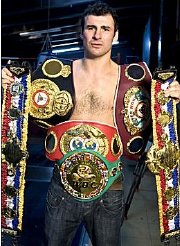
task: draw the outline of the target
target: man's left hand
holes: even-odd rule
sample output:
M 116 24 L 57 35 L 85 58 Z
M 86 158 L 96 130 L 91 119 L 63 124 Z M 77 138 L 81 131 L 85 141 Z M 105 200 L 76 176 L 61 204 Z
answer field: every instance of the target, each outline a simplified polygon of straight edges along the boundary
M 180 101 L 180 85 L 178 81 L 173 81 L 170 85 L 165 91 L 165 97 L 169 97 L 174 98 L 177 102 L 178 104 Z

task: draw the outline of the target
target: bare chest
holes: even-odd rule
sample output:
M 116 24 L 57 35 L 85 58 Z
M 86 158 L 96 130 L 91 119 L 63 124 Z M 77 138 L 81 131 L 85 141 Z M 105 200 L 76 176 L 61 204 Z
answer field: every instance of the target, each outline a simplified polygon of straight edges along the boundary
M 116 83 L 106 83 L 110 81 L 105 79 L 97 80 L 87 80 L 83 79 L 85 80 L 79 80 L 75 85 L 75 93 L 76 103 L 75 107 L 76 111 L 83 113 L 90 114 L 95 114 L 104 113 L 112 111 L 113 106 Z

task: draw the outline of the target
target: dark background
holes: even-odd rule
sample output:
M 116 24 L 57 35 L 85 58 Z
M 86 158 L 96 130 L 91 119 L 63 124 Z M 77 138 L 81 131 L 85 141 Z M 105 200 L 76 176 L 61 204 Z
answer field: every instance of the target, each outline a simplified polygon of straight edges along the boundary
M 14 60 L 19 62 L 20 64 L 25 61 L 29 63 L 34 71 L 37 67 L 40 61 L 57 49 L 54 45 L 58 46 L 61 52 L 53 54 L 59 57 L 73 59 L 82 57 L 83 53 L 82 44 L 80 38 L 80 33 L 79 18 L 85 7 L 96 1 L 76 0 L 33 0 L 29 1 L 15 0 L 2 0 L 1 5 L 1 60 L 2 66 L 6 65 L 8 60 Z M 119 45 L 113 45 L 112 56 L 119 64 L 142 61 L 147 63 L 152 73 L 156 67 L 163 66 L 168 69 L 171 64 L 178 69 L 178 80 L 180 77 L 180 0 L 111 0 L 106 2 L 116 9 L 119 17 Z M 53 164 L 44 157 L 44 144 L 45 130 L 36 127 L 33 122 L 29 122 L 29 129 L 28 145 L 29 157 L 27 164 L 24 214 L 23 221 L 23 233 L 21 245 L 28 246 L 45 246 L 43 229 L 44 227 L 44 209 L 46 193 L 50 180 L 52 174 Z M 76 48 L 79 47 L 79 51 L 70 51 L 62 52 L 63 49 L 72 48 Z M 80 245 L 79 240 L 80 232 L 75 240 L 74 245 Z M 13 245 L 7 240 L 4 246 Z M 25 31 L 30 33 L 25 35 Z
M 2 23 L 1 29 L 2 49 L 2 65 L 6 64 L 8 59 L 29 60 L 35 69 L 37 65 L 37 58 L 41 60 L 40 54 L 50 52 L 55 49 L 55 45 L 61 49 L 80 47 L 81 51 L 57 53 L 58 57 L 66 57 L 74 59 L 82 56 L 82 47 L 80 37 L 80 32 L 79 19 L 85 7 L 90 4 L 97 1 L 77 0 L 33 0 L 29 1 L 13 0 L 2 0 L 2 15 L 1 19 Z M 118 63 L 127 63 L 142 60 L 146 61 L 152 71 L 158 66 L 165 65 L 163 66 L 176 65 L 179 69 L 180 59 L 180 0 L 175 0 L 171 1 L 167 0 L 111 0 L 106 2 L 116 9 L 119 17 L 119 45 L 114 46 L 112 56 L 116 59 Z M 30 34 L 23 34 L 28 31 Z M 69 44 L 75 42 L 77 44 Z

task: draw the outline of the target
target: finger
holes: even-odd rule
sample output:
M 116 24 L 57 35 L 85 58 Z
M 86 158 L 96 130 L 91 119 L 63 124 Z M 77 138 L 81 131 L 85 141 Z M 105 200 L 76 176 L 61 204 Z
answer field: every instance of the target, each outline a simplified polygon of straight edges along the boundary
M 165 92 L 165 97 L 172 97 L 180 99 L 180 88 L 179 91 L 177 87 L 177 89 L 175 88 L 170 88 L 166 91 Z
M 166 91 L 165 96 L 168 97 L 175 99 L 178 104 L 180 101 L 180 90 L 178 91 L 179 90 L 174 90 L 172 91 L 167 92 Z
M 180 91 L 174 90 L 169 92 L 169 97 L 173 98 L 178 99 L 180 100 Z
M 176 86 L 170 87 L 166 90 L 165 89 L 165 94 L 168 94 L 169 97 L 172 93 L 176 93 L 176 91 L 179 95 L 180 91 L 180 86 L 174 85 Z
M 164 91 L 166 97 L 172 96 L 170 97 L 180 98 L 180 83 L 179 85 L 178 81 L 173 81 L 169 87 Z
M 12 82 L 14 81 L 13 75 L 7 68 L 3 68 L 2 71 L 2 75 L 1 76 L 3 80 L 8 80 Z
M 6 68 L 4 68 L 3 67 L 1 76 L 2 80 L 2 85 L 1 83 L 2 87 L 2 88 L 7 89 L 7 87 L 10 83 L 14 82 L 13 74 Z
M 5 67 L 2 69 L 2 75 L 5 75 L 12 76 L 12 74 L 10 70 Z
M 178 81 L 176 80 L 174 80 L 169 86 L 169 87 L 178 86 L 180 85 Z

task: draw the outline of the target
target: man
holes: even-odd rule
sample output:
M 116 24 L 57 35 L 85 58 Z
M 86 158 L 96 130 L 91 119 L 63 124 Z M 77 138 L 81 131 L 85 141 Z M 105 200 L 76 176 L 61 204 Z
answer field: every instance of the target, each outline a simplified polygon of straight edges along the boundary
M 123 207 L 124 207 L 121 172 L 121 168 L 119 160 L 122 153 L 122 146 L 121 139 L 117 136 L 122 130 L 115 119 L 114 112 L 116 106 L 114 101 L 118 99 L 117 90 L 122 70 L 111 58 L 112 42 L 117 39 L 118 23 L 117 13 L 104 3 L 98 3 L 88 7 L 82 18 L 82 32 L 81 37 L 83 41 L 84 49 L 84 57 L 71 63 L 71 71 L 63 64 L 55 59 L 48 60 L 36 71 L 33 77 L 33 109 L 30 113 L 34 119 L 40 119 L 39 123 L 45 122 L 49 126 L 46 142 L 46 154 L 48 158 L 56 162 L 52 179 L 47 196 L 47 200 L 45 224 L 45 229 L 49 246 L 67 246 L 71 244 L 79 225 L 83 222 L 91 239 L 93 245 L 103 246 L 117 245 L 121 245 L 120 230 L 123 218 Z M 64 80 L 72 74 L 73 85 L 70 90 L 66 90 L 62 100 L 47 98 L 50 94 L 48 89 L 53 87 L 57 90 L 64 86 L 63 82 L 56 88 L 53 82 L 45 79 L 48 77 L 55 82 L 55 77 L 50 70 L 53 63 L 56 65 L 60 64 L 62 70 L 65 71 Z M 53 109 L 56 115 L 62 116 L 61 123 L 50 124 L 53 122 L 47 120 L 48 116 L 48 112 L 40 114 L 39 108 L 46 107 L 51 99 L 58 106 Z M 177 82 L 173 82 L 170 87 L 165 92 L 165 96 L 169 96 L 180 99 L 180 86 Z M 8 69 L 3 68 L 2 73 L 3 85 L 14 81 L 12 74 Z M 138 64 L 135 69 L 139 69 L 143 74 L 142 78 L 131 78 L 135 81 L 139 81 L 149 73 L 145 65 L 139 66 Z M 57 102 L 63 102 L 67 96 L 70 103 L 61 105 Z M 41 105 L 36 98 L 40 98 L 40 95 L 43 100 Z M 42 76 L 44 76 L 43 86 L 40 85 Z M 55 115 L 48 117 L 54 119 Z M 68 117 L 62 120 L 67 114 Z

